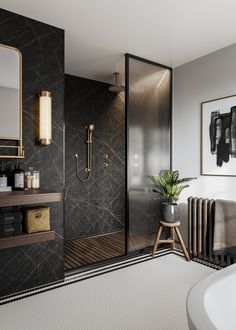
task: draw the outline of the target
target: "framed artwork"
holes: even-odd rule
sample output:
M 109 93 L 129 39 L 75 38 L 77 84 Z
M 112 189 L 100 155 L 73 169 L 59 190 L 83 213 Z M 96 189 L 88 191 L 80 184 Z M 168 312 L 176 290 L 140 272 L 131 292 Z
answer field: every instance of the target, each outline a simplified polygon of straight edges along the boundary
M 201 175 L 233 176 L 236 176 L 236 95 L 230 96 L 208 101 L 201 103 Z

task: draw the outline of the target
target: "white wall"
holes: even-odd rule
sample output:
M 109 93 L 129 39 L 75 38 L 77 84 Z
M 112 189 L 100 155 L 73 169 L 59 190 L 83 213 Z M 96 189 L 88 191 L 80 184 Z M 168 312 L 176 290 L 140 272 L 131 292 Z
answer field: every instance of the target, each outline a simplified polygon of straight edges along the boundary
M 226 96 L 236 94 L 236 44 L 230 46 L 195 60 L 174 69 L 174 93 L 173 128 L 173 168 L 180 171 L 181 176 L 197 177 L 197 180 L 190 184 L 190 188 L 185 190 L 182 195 L 180 202 L 186 202 L 189 196 L 207 197 L 216 199 L 217 198 L 236 200 L 236 177 L 204 176 L 200 176 L 200 110 L 201 102 Z M 235 162 L 235 173 L 236 171 L 236 159 Z

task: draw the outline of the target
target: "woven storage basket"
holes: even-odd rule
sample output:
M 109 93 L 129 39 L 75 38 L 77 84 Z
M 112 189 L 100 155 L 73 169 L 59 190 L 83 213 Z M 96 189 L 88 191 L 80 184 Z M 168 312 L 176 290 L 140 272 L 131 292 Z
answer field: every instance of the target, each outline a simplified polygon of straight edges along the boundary
M 32 233 L 45 231 L 49 231 L 50 229 L 50 207 L 35 207 L 32 209 L 25 209 L 24 212 L 24 229 L 26 233 Z

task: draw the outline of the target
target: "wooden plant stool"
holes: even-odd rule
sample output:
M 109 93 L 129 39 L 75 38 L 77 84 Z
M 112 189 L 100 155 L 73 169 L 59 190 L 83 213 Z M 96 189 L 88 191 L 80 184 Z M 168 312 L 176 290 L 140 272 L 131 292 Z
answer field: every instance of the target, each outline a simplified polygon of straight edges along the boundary
M 180 226 L 180 222 L 178 221 L 174 223 L 171 223 L 160 221 L 160 227 L 158 231 L 153 249 L 152 254 L 153 257 L 159 244 L 163 243 L 167 243 L 171 244 L 171 249 L 174 250 L 175 246 L 174 234 L 174 230 L 176 232 L 177 236 L 182 248 L 184 254 L 187 261 L 190 261 L 190 258 L 179 230 L 178 227 Z M 160 238 L 164 227 L 166 227 L 170 229 L 170 238 L 165 240 L 161 240 Z

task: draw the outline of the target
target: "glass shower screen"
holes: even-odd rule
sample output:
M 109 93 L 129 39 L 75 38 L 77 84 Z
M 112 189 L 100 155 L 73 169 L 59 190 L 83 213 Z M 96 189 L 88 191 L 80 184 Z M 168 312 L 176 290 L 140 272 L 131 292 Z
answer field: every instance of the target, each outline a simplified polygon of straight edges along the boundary
M 127 243 L 127 253 L 137 251 L 153 245 L 160 218 L 161 204 L 160 196 L 152 191 L 152 184 L 150 176 L 159 174 L 161 170 L 170 169 L 170 138 L 171 116 L 171 88 L 172 72 L 170 68 L 127 54 L 126 57 L 126 89 L 127 93 L 126 98 L 127 134 Z

